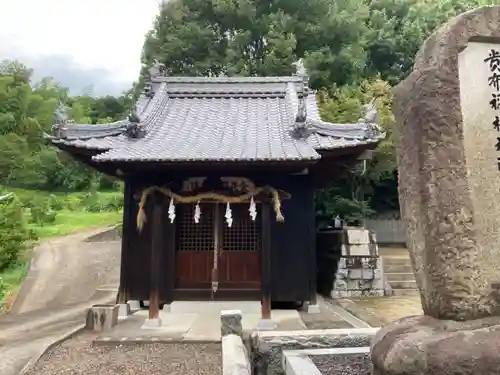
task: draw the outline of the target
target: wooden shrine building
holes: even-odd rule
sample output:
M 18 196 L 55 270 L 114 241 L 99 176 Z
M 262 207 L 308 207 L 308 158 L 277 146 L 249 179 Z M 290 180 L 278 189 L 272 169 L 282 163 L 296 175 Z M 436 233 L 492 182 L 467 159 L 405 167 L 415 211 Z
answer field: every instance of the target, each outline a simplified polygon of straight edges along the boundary
M 270 301 L 304 301 L 315 304 L 316 294 L 315 222 L 314 189 L 321 186 L 361 160 L 384 136 L 375 124 L 376 112 L 372 107 L 357 124 L 335 124 L 321 121 L 314 92 L 309 90 L 306 75 L 283 77 L 165 77 L 153 66 L 148 84 L 128 119 L 108 124 L 88 125 L 72 123 L 61 109 L 56 113 L 53 134 L 47 136 L 50 143 L 82 162 L 106 174 L 120 177 L 125 182 L 121 268 L 118 303 L 130 300 L 150 300 L 150 306 L 182 299 L 260 299 L 268 316 Z

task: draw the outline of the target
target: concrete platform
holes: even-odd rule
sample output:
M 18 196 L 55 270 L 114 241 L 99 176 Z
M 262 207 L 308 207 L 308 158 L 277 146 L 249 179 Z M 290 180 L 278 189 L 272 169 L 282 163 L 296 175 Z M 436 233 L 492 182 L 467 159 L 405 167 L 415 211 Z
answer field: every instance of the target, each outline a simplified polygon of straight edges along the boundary
M 148 310 L 138 311 L 121 321 L 110 331 L 96 338 L 95 343 L 138 342 L 170 342 L 174 341 L 195 342 L 221 342 L 220 310 L 237 309 L 242 311 L 242 322 L 244 333 L 248 335 L 257 328 L 260 317 L 260 302 L 255 302 L 174 302 L 171 306 L 171 312 L 160 311 L 161 327 L 156 329 L 142 329 L 141 327 L 148 316 Z M 295 310 L 272 310 L 272 320 L 277 326 L 276 330 L 305 330 L 306 326 L 300 317 L 299 312 Z

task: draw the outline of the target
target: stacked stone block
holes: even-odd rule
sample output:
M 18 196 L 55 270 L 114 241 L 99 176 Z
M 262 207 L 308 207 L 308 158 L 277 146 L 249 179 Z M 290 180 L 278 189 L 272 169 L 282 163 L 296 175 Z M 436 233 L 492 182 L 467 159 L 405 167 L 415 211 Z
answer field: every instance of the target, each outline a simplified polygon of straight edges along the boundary
M 372 296 L 385 296 L 384 288 L 385 284 L 383 275 L 382 262 L 378 252 L 378 248 L 374 234 L 363 228 L 347 228 L 342 230 L 342 237 L 341 256 L 338 263 L 338 267 L 332 295 L 333 298 L 356 297 L 365 295 Z

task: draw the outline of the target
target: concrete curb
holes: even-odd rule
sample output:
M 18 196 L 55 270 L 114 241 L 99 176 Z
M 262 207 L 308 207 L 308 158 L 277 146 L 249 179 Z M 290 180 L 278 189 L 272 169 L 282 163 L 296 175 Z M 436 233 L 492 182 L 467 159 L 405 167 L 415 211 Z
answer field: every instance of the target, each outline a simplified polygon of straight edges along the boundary
M 64 333 L 47 345 L 44 345 L 43 349 L 38 352 L 37 354 L 32 357 L 19 373 L 19 375 L 24 375 L 35 366 L 35 365 L 46 352 L 62 342 L 72 337 L 85 330 L 85 324 L 82 324 Z
M 373 327 L 380 327 L 385 324 L 384 322 L 374 315 L 370 313 L 350 299 L 336 299 L 336 303 L 342 308 L 359 319 L 365 322 L 369 325 Z
M 121 240 L 121 228 L 119 225 L 111 226 L 92 234 L 91 234 L 82 241 L 84 242 L 90 243 L 95 242 L 101 242 L 116 241 Z

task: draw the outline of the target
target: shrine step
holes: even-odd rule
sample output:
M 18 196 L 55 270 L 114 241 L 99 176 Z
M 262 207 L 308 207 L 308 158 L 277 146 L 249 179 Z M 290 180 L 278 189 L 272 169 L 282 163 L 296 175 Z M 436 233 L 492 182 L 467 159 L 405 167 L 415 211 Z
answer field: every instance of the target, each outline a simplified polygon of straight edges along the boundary
M 388 282 L 410 281 L 414 281 L 415 280 L 414 273 L 412 272 L 399 273 L 385 272 L 385 277 Z
M 386 274 L 399 273 L 412 273 L 413 275 L 413 269 L 411 265 L 412 264 L 392 264 L 389 262 L 384 262 L 384 273 Z
M 395 296 L 408 296 L 415 295 L 419 294 L 419 290 L 415 288 L 416 289 L 392 289 L 394 297 Z
M 417 287 L 416 281 L 414 280 L 410 280 L 412 281 L 389 281 L 389 285 L 390 284 L 392 289 L 394 290 L 403 289 L 416 289 Z
M 418 291 L 413 270 L 409 256 L 392 256 L 383 256 L 382 259 L 385 278 L 391 287 L 395 295 L 399 295 L 412 294 Z

